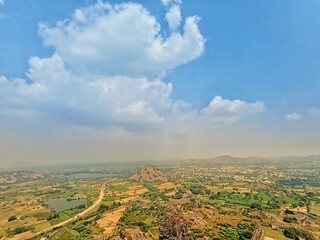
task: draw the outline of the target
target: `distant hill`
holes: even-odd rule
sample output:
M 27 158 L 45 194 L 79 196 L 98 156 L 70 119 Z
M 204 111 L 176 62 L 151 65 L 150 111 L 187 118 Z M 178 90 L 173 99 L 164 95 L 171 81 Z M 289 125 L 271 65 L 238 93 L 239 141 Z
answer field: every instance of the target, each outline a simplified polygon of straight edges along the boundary
M 258 157 L 243 157 L 245 158 L 238 157 L 234 157 L 227 155 L 223 155 L 212 159 L 207 160 L 211 162 L 224 163 L 244 163 L 249 164 L 260 163 L 267 160 L 266 158 Z
M 167 181 L 167 177 L 166 174 L 165 174 L 153 166 L 152 166 L 148 165 L 150 166 L 145 166 L 141 168 L 138 172 L 132 175 L 129 179 L 133 181 L 142 181 L 140 182 L 147 181 Z
M 292 155 L 294 156 L 287 156 L 281 157 L 275 160 L 280 161 L 289 161 L 294 162 L 309 161 L 309 162 L 316 161 L 314 162 L 320 161 L 320 155 L 316 155 L 302 156 L 296 156 Z
M 44 175 L 41 173 L 32 172 L 28 171 L 15 171 L 17 172 L 11 171 L 13 172 L 1 172 L 0 175 L 0 184 L 6 184 L 11 183 L 22 182 L 32 180 L 40 179 L 44 178 Z
M 187 161 L 188 164 L 193 165 L 240 165 L 244 164 L 248 165 L 253 164 L 260 164 L 268 160 L 267 158 L 259 157 L 245 157 L 243 158 L 239 157 L 235 157 L 227 155 L 224 155 L 220 156 L 208 159 L 191 159 Z

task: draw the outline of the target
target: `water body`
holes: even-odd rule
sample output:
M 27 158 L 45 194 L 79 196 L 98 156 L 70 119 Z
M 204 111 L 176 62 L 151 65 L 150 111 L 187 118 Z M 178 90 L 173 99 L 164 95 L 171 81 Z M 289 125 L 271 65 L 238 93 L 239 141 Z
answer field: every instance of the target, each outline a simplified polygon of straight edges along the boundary
M 88 203 L 86 199 L 72 200 L 68 200 L 65 198 L 60 198 L 58 199 L 51 199 L 44 203 L 50 206 L 52 208 L 57 212 L 61 212 L 65 210 L 71 209 L 80 205 Z

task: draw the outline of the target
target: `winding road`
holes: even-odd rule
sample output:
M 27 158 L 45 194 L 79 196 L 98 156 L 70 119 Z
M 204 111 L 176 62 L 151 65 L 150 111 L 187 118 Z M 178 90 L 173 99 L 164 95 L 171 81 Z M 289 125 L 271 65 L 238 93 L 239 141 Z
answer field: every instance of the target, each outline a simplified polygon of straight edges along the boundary
M 111 181 L 114 179 L 112 179 L 106 182 L 101 185 L 100 193 L 98 199 L 89 207 L 80 213 L 75 216 L 68 219 L 64 221 L 50 227 L 42 230 L 33 235 L 26 238 L 24 239 L 31 239 L 42 234 L 64 226 L 78 219 L 83 217 L 95 209 L 101 202 L 104 196 L 105 191 L 105 187 L 106 183 Z

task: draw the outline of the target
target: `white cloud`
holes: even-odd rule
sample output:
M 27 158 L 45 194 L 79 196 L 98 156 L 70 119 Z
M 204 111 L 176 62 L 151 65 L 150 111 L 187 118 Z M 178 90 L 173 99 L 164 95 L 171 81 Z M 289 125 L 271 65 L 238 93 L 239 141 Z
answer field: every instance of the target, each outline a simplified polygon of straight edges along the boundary
M 188 62 L 198 57 L 203 53 L 205 40 L 199 31 L 197 24 L 198 17 L 188 17 L 185 21 L 182 33 L 176 31 L 170 32 L 167 38 L 161 34 L 161 27 L 154 16 L 149 13 L 142 5 L 134 3 L 124 3 L 112 6 L 112 5 L 99 2 L 97 4 L 88 8 L 76 10 L 71 19 L 58 22 L 55 26 L 52 27 L 45 23 L 39 24 L 39 33 L 44 39 L 46 44 L 55 47 L 58 55 L 62 58 L 66 66 L 79 74 L 83 74 L 88 73 L 98 75 L 124 75 L 134 77 L 146 76 L 151 77 L 157 76 L 166 71 Z M 173 30 L 180 24 L 181 20 L 179 8 L 173 6 L 169 11 L 168 16 L 170 26 Z
M 44 39 L 45 43 L 54 47 L 56 51 L 51 57 L 46 58 L 32 57 L 29 61 L 30 67 L 27 73 L 28 80 L 0 78 L 0 99 L 5 99 L 0 105 L 6 112 L 2 111 L 0 115 L 16 113 L 20 109 L 26 108 L 36 113 L 37 117 L 42 116 L 53 121 L 64 122 L 77 125 L 115 125 L 124 126 L 132 124 L 160 123 L 169 115 L 186 107 L 171 100 L 172 84 L 166 83 L 155 76 L 168 70 L 192 60 L 201 55 L 204 49 L 204 39 L 198 29 L 196 17 L 188 17 L 185 21 L 183 33 L 173 32 L 166 38 L 160 34 L 161 27 L 155 18 L 140 4 L 128 3 L 113 5 L 99 1 L 95 5 L 75 11 L 70 20 L 62 20 L 52 27 L 44 23 L 39 23 L 39 33 Z
M 63 61 L 59 55 L 55 54 L 52 56 L 53 57 L 40 59 L 39 57 L 34 57 L 30 58 L 29 62 L 30 68 L 28 72 L 27 71 L 27 76 L 35 82 L 40 83 L 42 83 L 46 85 L 53 85 L 58 84 L 65 83 L 71 80 L 71 74 L 65 69 Z
M 207 107 L 202 110 L 202 114 L 206 117 L 216 121 L 228 122 L 232 122 L 238 120 L 242 117 L 246 115 L 257 113 L 265 111 L 265 108 L 264 103 L 258 101 L 254 103 L 248 103 L 244 101 L 238 100 L 230 100 L 224 99 L 220 96 L 216 96 L 210 103 Z
M 301 119 L 301 115 L 295 112 L 292 113 L 288 114 L 285 116 L 286 121 L 287 120 L 292 121 L 297 121 Z
M 172 1 L 170 0 L 162 0 L 163 5 L 166 6 Z
M 5 4 L 5 0 L 0 0 L 0 4 L 4 5 Z
M 182 0 L 162 0 L 163 5 L 166 6 L 170 5 L 171 4 L 182 4 Z
M 32 57 L 29 61 L 30 67 L 26 74 L 29 79 L 9 79 L 5 77 L 0 77 L 0 119 L 10 116 L 25 122 L 25 116 L 39 120 L 45 119 L 44 123 L 51 126 L 67 124 L 69 126 L 94 126 L 121 127 L 125 129 L 138 127 L 139 129 L 165 126 L 170 121 L 181 119 L 193 119 L 196 123 L 203 116 L 213 119 L 222 119 L 229 122 L 235 121 L 246 115 L 260 112 L 264 110 L 264 106 L 262 102 L 248 103 L 238 100 L 233 101 L 225 100 L 220 97 L 215 97 L 208 107 L 200 112 L 192 108 L 191 104 L 179 100 L 174 102 L 170 96 L 173 89 L 172 84 L 164 82 L 161 78 L 155 76 L 179 65 L 184 64 L 200 56 L 204 50 L 205 41 L 197 26 L 198 17 L 187 17 L 183 26 L 183 34 L 175 30 L 180 24 L 180 8 L 175 14 L 179 18 L 168 20 L 172 30 L 167 38 L 161 36 L 161 27 L 155 18 L 141 5 L 132 3 L 121 4 L 113 6 L 99 1 L 94 6 L 76 10 L 70 20 L 64 20 L 59 22 L 53 27 L 43 23 L 39 25 L 39 32 L 44 38 L 46 44 L 54 46 L 56 52 L 50 57 L 46 58 Z
M 171 30 L 174 31 L 180 26 L 182 19 L 181 15 L 180 6 L 175 4 L 176 5 L 171 6 L 171 7 L 168 12 L 167 12 L 165 17 L 168 23 Z
M 311 115 L 316 116 L 320 116 L 320 109 L 315 107 L 314 107 L 307 109 L 307 112 Z
M 151 81 L 145 78 L 130 78 L 122 76 L 116 76 L 116 77 L 100 79 L 90 84 L 98 89 L 99 102 L 108 107 L 108 111 L 115 117 L 122 121 L 126 120 L 128 122 L 139 120 L 143 122 L 149 121 L 150 122 L 159 122 L 167 113 L 170 109 L 172 104 L 170 97 L 172 89 L 172 84 L 167 84 L 160 80 Z
M 0 77 L 0 99 L 5 99 L 0 104 L 1 109 L 8 109 L 8 111 L 2 111 L 0 115 L 16 115 L 18 109 L 31 109 L 37 112 L 37 118 L 40 114 L 43 117 L 50 115 L 51 120 L 56 121 L 84 125 L 110 125 L 110 123 L 125 126 L 129 123 L 145 124 L 146 123 L 159 123 L 170 113 L 173 103 L 170 97 L 172 89 L 172 85 L 161 80 L 150 80 L 144 77 L 140 78 L 134 78 L 123 76 L 102 76 L 98 77 L 78 76 L 67 71 L 61 61 L 60 57 L 55 53 L 51 58 L 42 59 L 36 58 L 31 58 L 30 63 L 30 68 L 27 74 L 34 83 L 30 83 L 23 79 L 14 79 L 10 80 L 5 77 Z

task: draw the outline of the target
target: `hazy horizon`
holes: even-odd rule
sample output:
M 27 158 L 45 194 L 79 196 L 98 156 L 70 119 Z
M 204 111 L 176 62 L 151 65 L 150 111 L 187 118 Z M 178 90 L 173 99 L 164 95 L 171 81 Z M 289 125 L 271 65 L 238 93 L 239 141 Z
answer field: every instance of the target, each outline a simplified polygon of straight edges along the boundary
M 140 0 L 129 2 L 93 0 L 69 1 L 57 0 L 53 5 L 49 0 L 37 1 L 0 0 L 0 169 L 17 166 L 86 163 L 204 158 L 228 155 L 239 157 L 254 156 L 270 157 L 294 155 L 301 156 L 320 155 L 320 30 L 320 2 L 315 0 L 304 2 L 296 0 L 266 0 L 257 2 L 222 1 Z

